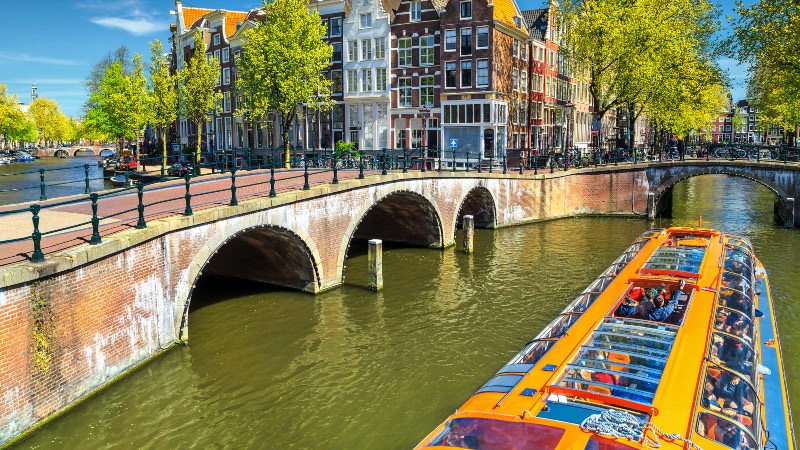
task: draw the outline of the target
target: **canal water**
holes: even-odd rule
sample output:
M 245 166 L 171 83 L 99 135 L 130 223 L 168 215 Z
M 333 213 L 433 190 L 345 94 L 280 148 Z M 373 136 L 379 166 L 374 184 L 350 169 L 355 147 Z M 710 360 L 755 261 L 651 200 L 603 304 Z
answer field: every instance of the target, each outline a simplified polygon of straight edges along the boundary
M 644 230 L 654 226 L 695 225 L 701 215 L 705 224 L 750 236 L 771 277 L 788 372 L 800 371 L 800 335 L 795 295 L 800 289 L 799 232 L 773 225 L 773 193 L 749 180 L 718 175 L 695 177 L 676 185 L 673 200 L 673 219 L 650 223 L 634 218 L 571 218 L 505 229 L 476 231 L 474 257 L 453 250 L 392 249 L 384 253 L 385 289 L 378 294 L 366 291 L 366 256 L 355 256 L 347 261 L 346 285 L 317 296 L 207 279 L 198 286 L 189 319 L 190 344 L 170 351 L 36 432 L 18 447 L 43 449 L 190 448 L 245 448 L 408 449 L 415 445 L 510 359 L 632 242 Z M 800 406 L 800 379 L 791 377 L 791 403 Z
M 31 162 L 20 162 L 0 165 L 0 205 L 37 201 L 40 199 L 40 187 L 41 183 L 39 169 L 45 169 L 45 193 L 48 198 L 53 198 L 71 195 L 85 194 L 85 165 L 89 166 L 90 191 L 94 192 L 109 188 L 111 185 L 103 180 L 103 169 L 97 165 L 102 158 L 90 155 L 66 158 L 44 157 Z

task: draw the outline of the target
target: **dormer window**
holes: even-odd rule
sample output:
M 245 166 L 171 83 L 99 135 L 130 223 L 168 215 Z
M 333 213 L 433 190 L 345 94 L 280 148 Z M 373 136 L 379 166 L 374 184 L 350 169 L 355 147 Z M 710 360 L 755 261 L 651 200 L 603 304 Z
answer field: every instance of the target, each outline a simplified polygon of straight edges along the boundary
M 215 34 L 214 36 L 213 34 L 213 39 L 214 45 L 219 45 L 220 43 L 220 36 L 219 34 Z
M 410 21 L 421 21 L 421 0 L 415 0 L 410 3 Z
M 366 13 L 368 14 L 361 14 L 360 17 L 360 22 L 361 28 L 371 28 L 372 26 L 372 17 L 371 13 Z
M 514 16 L 513 18 L 516 28 L 521 29 L 522 25 L 522 21 L 520 17 L 518 16 Z
M 462 1 L 460 4 L 460 18 L 463 19 L 471 19 L 472 17 L 472 4 L 471 0 L 469 1 Z

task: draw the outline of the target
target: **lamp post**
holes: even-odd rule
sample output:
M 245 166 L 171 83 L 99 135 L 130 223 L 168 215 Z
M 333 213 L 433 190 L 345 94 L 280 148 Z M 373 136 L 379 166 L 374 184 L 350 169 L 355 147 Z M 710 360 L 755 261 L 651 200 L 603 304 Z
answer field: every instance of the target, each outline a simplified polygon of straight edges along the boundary
M 564 109 L 567 114 L 566 123 L 565 135 L 567 147 L 564 153 L 565 162 L 564 171 L 568 170 L 569 164 L 569 153 L 571 146 L 572 131 L 571 127 L 572 125 L 571 120 L 572 116 L 572 112 L 575 106 L 570 100 L 564 105 Z
M 426 162 L 427 152 L 427 121 L 430 113 L 430 109 L 424 104 L 419 111 L 421 114 L 423 131 L 422 142 L 423 149 L 422 153 L 423 159 L 423 163 L 421 171 L 426 173 L 426 168 L 427 160 Z

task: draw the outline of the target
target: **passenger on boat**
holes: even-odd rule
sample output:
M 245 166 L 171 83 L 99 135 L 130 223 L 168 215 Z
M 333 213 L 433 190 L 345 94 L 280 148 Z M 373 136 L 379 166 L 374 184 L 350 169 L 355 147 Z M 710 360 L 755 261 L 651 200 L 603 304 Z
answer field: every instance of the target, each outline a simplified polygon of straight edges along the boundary
M 637 305 L 633 314 L 634 318 L 648 319 L 649 314 L 655 309 L 654 301 L 653 300 L 657 295 L 657 291 L 654 289 L 647 289 L 645 292 L 645 298 Z
M 649 320 L 661 322 L 667 320 L 677 306 L 677 298 L 671 298 L 667 303 L 662 293 L 660 293 L 653 301 L 655 308 L 648 314 L 647 319 Z
M 726 331 L 727 325 L 726 326 L 728 316 L 727 311 L 719 311 L 716 315 L 714 326 L 715 330 Z

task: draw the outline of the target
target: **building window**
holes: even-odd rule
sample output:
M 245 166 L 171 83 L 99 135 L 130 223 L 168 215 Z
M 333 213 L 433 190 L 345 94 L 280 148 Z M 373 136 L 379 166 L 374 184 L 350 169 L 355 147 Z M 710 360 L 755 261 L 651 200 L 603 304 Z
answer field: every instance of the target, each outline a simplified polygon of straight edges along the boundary
M 332 71 L 332 83 L 331 92 L 335 94 L 339 94 L 343 92 L 343 88 L 342 71 Z
M 456 51 L 456 30 L 452 29 L 453 30 L 445 30 L 445 51 Z
M 385 91 L 387 86 L 387 70 L 385 67 L 376 68 L 376 90 L 381 91 Z
M 472 55 L 472 28 L 463 28 L 460 30 L 461 36 L 461 56 Z
M 472 18 L 472 5 L 471 1 L 462 1 L 460 4 L 460 15 L 461 19 L 468 19 Z
M 415 0 L 410 3 L 410 21 L 421 21 L 421 0 Z
M 445 88 L 456 88 L 456 77 L 457 77 L 456 73 L 457 69 L 456 62 L 453 61 L 445 63 Z
M 348 41 L 348 60 L 349 62 L 353 62 L 358 61 L 358 42 L 356 41 Z
M 348 69 L 347 86 L 347 93 L 356 93 L 358 88 L 357 83 L 357 70 L 353 69 L 349 70 Z
M 220 43 L 220 36 L 219 34 L 215 34 L 213 37 L 214 45 L 219 45 Z
M 214 58 L 218 61 L 220 61 L 221 60 L 220 55 L 220 50 L 215 50 L 214 53 Z
M 231 110 L 231 95 L 230 91 L 228 91 L 224 93 L 223 102 L 224 108 L 224 112 L 230 112 Z
M 420 65 L 434 65 L 434 36 L 422 36 L 420 39 Z
M 327 19 L 323 19 L 322 21 L 323 25 L 325 28 L 325 33 L 323 36 L 323 38 L 327 38 L 328 37 L 330 32 L 329 27 L 329 23 Z M 237 32 L 238 30 L 238 25 L 237 27 Z
M 471 87 L 472 83 L 472 61 L 466 60 L 468 61 L 461 61 L 461 88 L 467 87 Z
M 477 62 L 477 86 L 484 87 L 488 86 L 489 76 L 489 68 L 488 59 L 478 59 Z
M 398 42 L 398 66 L 408 66 L 412 65 L 412 38 L 401 38 Z
M 513 70 L 512 68 L 512 87 L 513 91 L 518 91 L 519 89 L 519 73 L 518 69 L 514 68 Z
M 476 48 L 483 49 L 488 48 L 489 44 L 489 28 L 485 26 L 481 27 L 477 27 L 477 37 Z
M 372 85 L 372 69 L 362 69 L 362 92 L 370 92 L 373 90 Z
M 527 61 L 528 59 L 528 49 L 527 44 L 523 43 L 521 43 L 520 54 L 520 56 L 523 61 Z
M 385 38 L 374 38 L 375 50 L 375 58 L 379 60 L 385 59 L 385 53 L 386 43 Z
M 528 86 L 527 79 L 527 72 L 525 71 L 520 71 L 520 90 L 523 92 L 527 92 L 527 84 Z
M 513 57 L 518 58 L 519 56 L 519 41 L 515 39 L 512 44 L 512 53 Z
M 434 76 L 424 76 L 420 78 L 420 102 L 421 106 L 434 106 Z
M 332 54 L 331 61 L 334 62 L 338 63 L 342 61 L 342 44 L 338 42 L 334 43 L 332 43 L 333 52 Z
M 223 70 L 223 84 L 225 85 L 229 85 L 230 83 L 230 68 L 226 68 L 224 69 Z
M 404 78 L 399 78 L 399 106 L 404 107 L 408 107 L 412 106 L 412 80 L 409 76 Z
M 364 39 L 366 40 L 362 40 L 361 44 L 362 56 L 362 60 L 368 60 L 372 59 L 372 48 L 371 43 L 369 39 Z
M 227 47 L 222 49 L 222 62 L 229 62 L 229 47 L 228 49 Z
M 360 17 L 360 24 L 361 28 L 371 28 L 372 26 L 372 17 L 371 13 L 366 13 L 368 14 L 361 14 Z
M 342 32 L 342 18 L 330 18 L 330 37 L 337 37 L 341 36 Z

